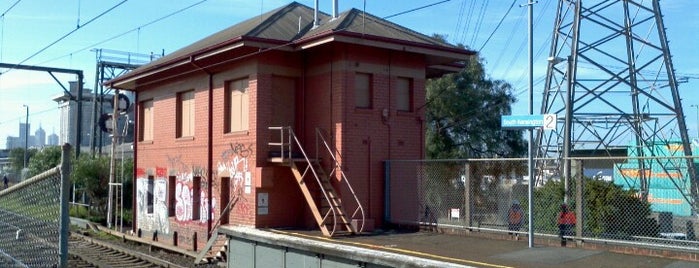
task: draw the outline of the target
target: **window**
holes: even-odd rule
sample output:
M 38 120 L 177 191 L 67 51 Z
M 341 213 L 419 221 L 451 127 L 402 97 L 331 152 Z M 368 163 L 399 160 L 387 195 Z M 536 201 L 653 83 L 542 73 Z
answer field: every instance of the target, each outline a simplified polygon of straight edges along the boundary
M 194 90 L 189 91 L 181 92 L 177 94 L 177 137 L 194 137 L 195 115 L 195 105 Z
M 154 211 L 153 207 L 154 201 L 154 177 L 152 176 L 148 176 L 147 181 L 147 205 L 147 213 L 151 215 Z
M 398 111 L 411 112 L 413 104 L 412 91 L 412 79 L 408 78 L 399 77 L 396 82 L 396 108 Z
M 200 219 L 201 209 L 201 177 L 197 176 L 195 176 L 194 178 L 193 176 L 192 195 L 192 220 L 198 220 Z
M 169 217 L 175 216 L 176 210 L 176 177 L 174 176 L 169 176 L 168 179 L 168 214 Z
M 249 119 L 249 110 L 248 79 L 240 79 L 238 80 L 230 81 L 227 86 L 225 94 L 224 104 L 225 108 L 225 122 L 224 129 L 226 133 L 244 131 L 248 131 Z
M 371 74 L 363 73 L 357 73 L 355 76 L 355 106 L 358 108 L 372 108 L 372 97 Z
M 153 100 L 148 100 L 141 102 L 140 108 L 139 119 L 140 123 L 139 128 L 139 141 L 152 141 L 153 139 Z

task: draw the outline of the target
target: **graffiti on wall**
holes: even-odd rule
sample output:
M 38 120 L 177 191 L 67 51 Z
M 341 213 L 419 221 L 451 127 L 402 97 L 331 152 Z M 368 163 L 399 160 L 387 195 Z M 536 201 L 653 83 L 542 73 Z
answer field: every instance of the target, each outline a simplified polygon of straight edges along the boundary
M 252 185 L 252 173 L 251 173 L 248 161 L 249 157 L 253 154 L 253 144 L 251 143 L 247 145 L 240 143 L 230 143 L 230 149 L 224 151 L 221 156 L 221 160 L 218 164 L 218 174 L 227 173 L 231 181 L 230 185 L 231 189 L 231 200 L 234 200 L 236 197 L 244 199 L 243 193 L 250 194 Z M 235 210 L 239 213 L 247 213 L 249 209 L 246 204 L 246 202 L 241 202 L 236 205 Z
M 164 174 L 166 168 L 156 167 L 156 177 L 152 180 L 153 186 L 149 185 L 150 181 L 144 171 L 137 179 L 137 211 L 138 227 L 143 230 L 148 231 L 158 231 L 159 233 L 168 234 L 170 228 L 168 220 L 166 200 L 167 184 Z M 137 174 L 142 173 L 137 170 Z
M 136 168 L 136 193 L 136 199 L 138 227 L 145 231 L 157 231 L 162 234 L 170 234 L 168 199 L 174 199 L 175 212 L 174 220 L 180 222 L 190 222 L 202 224 L 213 218 L 213 214 L 218 204 L 213 196 L 211 202 L 212 209 L 209 211 L 209 199 L 207 193 L 208 181 L 206 177 L 206 169 L 195 165 L 190 166 L 181 161 L 181 156 L 167 156 L 168 167 L 157 167 L 153 169 Z M 194 202 L 194 177 L 200 178 L 199 193 L 199 202 Z M 175 176 L 174 187 L 168 187 L 169 176 Z M 194 220 L 194 212 L 195 208 L 199 213 L 199 218 Z M 149 180 L 149 176 L 154 176 L 153 180 Z M 168 192 L 171 188 L 174 192 Z
M 216 205 L 215 197 L 212 197 L 211 211 L 209 211 L 208 197 L 207 193 L 208 181 L 206 178 L 206 168 L 194 165 L 189 165 L 183 162 L 181 155 L 173 156 L 167 156 L 169 168 L 171 175 L 176 177 L 174 198 L 175 200 L 175 220 L 179 222 L 191 222 L 194 218 L 194 209 L 198 210 L 200 217 L 193 222 L 205 223 L 211 218 L 213 218 Z M 199 204 L 195 209 L 194 205 L 198 202 L 194 202 L 195 195 L 194 191 L 195 187 L 194 182 L 195 177 L 200 178 L 199 193 Z
M 197 221 L 200 223 L 206 223 L 209 218 L 214 218 L 213 212 L 217 206 L 216 198 L 212 197 L 211 211 L 209 211 L 208 198 L 207 192 L 204 187 L 200 188 L 199 203 L 198 207 L 195 208 L 194 193 L 193 176 L 186 174 L 189 176 L 184 176 L 181 180 L 179 176 L 175 188 L 175 219 L 179 222 L 188 222 L 192 221 L 194 217 L 193 213 L 195 209 L 197 209 L 200 216 Z

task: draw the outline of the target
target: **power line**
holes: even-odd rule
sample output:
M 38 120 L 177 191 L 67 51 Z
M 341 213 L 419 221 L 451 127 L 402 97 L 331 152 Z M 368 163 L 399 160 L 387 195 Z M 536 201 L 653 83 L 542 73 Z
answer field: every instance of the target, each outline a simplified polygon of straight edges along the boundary
M 123 0 L 112 7 L 108 9 L 96 16 L 91 19 L 85 23 L 81 25 L 79 25 L 74 29 L 48 45 L 30 56 L 18 63 L 17 65 L 20 65 L 39 54 L 67 37 L 80 29 L 85 26 L 96 20 L 106 14 L 110 12 L 119 6 L 123 4 L 129 0 Z
M 487 0 L 486 0 L 481 2 L 481 7 L 480 5 L 479 13 L 477 18 L 477 22 L 474 28 L 474 34 L 472 37 L 470 44 L 475 44 L 476 41 L 480 32 L 480 29 L 483 23 L 483 21 L 489 1 Z
M 461 25 L 463 21 L 463 16 L 466 4 L 466 0 L 462 0 L 457 17 L 457 21 L 456 26 L 454 32 L 455 33 L 452 39 L 456 43 L 459 39 L 458 35 L 460 32 Z
M 18 0 L 10 6 L 7 10 L 0 15 L 0 18 L 4 18 L 7 13 L 11 10 L 20 2 L 22 1 L 20 0 Z
M 196 6 L 209 0 L 202 0 L 195 3 L 163 16 L 149 22 L 116 35 L 106 39 L 93 44 L 87 46 L 72 52 L 67 55 L 65 55 L 45 61 L 40 64 L 42 64 L 63 58 L 95 47 L 101 44 L 108 42 L 126 35 L 135 31 L 139 31 L 144 28 L 161 21 L 178 14 Z
M 469 11 L 467 15 L 468 20 L 464 28 L 463 29 L 463 33 L 461 36 L 461 38 L 460 43 L 464 44 L 467 36 L 467 33 L 470 28 L 470 26 L 473 16 L 473 10 L 475 10 L 475 3 L 478 1 L 471 1 L 471 4 L 470 4 L 468 9 Z
M 30 113 L 29 115 L 32 116 L 34 116 L 46 113 L 55 111 L 59 109 L 59 107 L 53 107 L 55 108 L 51 108 Z M 24 115 L 21 116 L 0 122 L 0 125 L 5 125 L 3 124 L 11 123 L 17 121 L 19 121 L 26 118 L 25 117 Z
M 385 19 L 386 19 L 401 15 L 409 13 L 426 8 L 434 6 L 447 2 L 452 1 L 450 0 L 442 0 L 444 1 L 437 2 L 423 6 L 415 8 L 401 12 L 397 13 L 384 17 L 382 18 Z
M 506 12 L 500 20 L 493 31 L 491 33 L 484 43 L 483 44 L 478 50 L 479 51 L 483 49 L 491 39 L 496 32 L 499 28 L 503 22 L 515 5 L 517 1 L 518 0 L 513 0 L 513 2 Z

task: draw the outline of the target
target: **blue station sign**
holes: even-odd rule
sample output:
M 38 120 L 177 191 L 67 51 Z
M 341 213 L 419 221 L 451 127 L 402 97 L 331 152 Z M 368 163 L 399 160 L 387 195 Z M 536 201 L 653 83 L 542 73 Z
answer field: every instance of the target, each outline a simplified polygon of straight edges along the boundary
M 556 128 L 556 114 L 542 114 L 537 115 L 505 115 L 501 116 L 501 127 L 504 129 L 523 129 L 542 128 L 548 130 Z

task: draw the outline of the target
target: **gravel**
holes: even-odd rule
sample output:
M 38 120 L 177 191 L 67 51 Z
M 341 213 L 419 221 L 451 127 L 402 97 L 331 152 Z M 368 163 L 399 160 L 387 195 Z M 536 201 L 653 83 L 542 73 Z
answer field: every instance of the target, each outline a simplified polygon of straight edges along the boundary
M 194 265 L 194 258 L 189 256 L 163 249 L 156 246 L 152 246 L 129 240 L 123 240 L 120 238 L 105 232 L 99 232 L 82 230 L 81 233 L 86 236 L 89 236 L 95 239 L 135 251 L 161 259 L 180 266 L 201 268 L 226 267 L 226 263 L 215 263 Z

